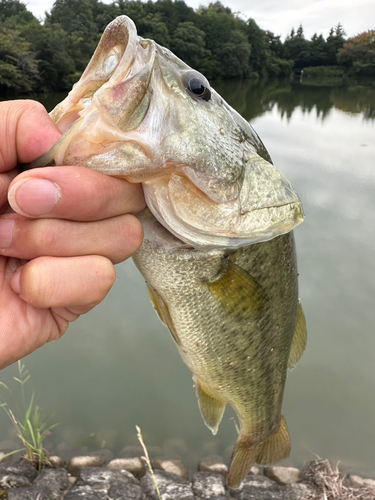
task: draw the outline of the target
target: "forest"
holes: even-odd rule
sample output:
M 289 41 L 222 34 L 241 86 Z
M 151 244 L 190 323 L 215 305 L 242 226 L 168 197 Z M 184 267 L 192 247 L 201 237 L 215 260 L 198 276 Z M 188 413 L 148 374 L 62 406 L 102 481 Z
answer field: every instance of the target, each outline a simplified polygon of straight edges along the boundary
M 42 24 L 20 0 L 0 0 L 0 96 L 25 95 L 32 93 L 69 90 L 85 68 L 107 24 L 117 16 L 125 14 L 132 18 L 141 37 L 154 39 L 158 43 L 169 48 L 179 57 L 192 67 L 201 72 L 209 79 L 223 79 L 288 77 L 294 72 L 303 69 L 306 74 L 343 75 L 375 75 L 375 30 L 370 30 L 347 40 L 343 27 L 339 24 L 332 28 L 326 40 L 322 35 L 315 34 L 310 40 L 305 38 L 302 25 L 292 31 L 284 41 L 272 32 L 261 29 L 254 19 L 243 20 L 243 16 L 233 12 L 218 1 L 195 11 L 182 0 L 162 0 L 142 2 L 138 0 L 116 0 L 110 4 L 105 4 L 98 0 L 56 0 Z

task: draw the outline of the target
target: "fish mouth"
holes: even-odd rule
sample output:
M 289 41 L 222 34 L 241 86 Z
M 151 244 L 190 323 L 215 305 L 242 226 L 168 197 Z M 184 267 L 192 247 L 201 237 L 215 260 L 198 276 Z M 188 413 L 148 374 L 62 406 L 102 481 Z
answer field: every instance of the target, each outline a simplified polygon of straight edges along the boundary
M 180 173 L 157 178 L 143 184 L 143 188 L 147 206 L 159 222 L 177 238 L 198 248 L 236 248 L 266 241 L 291 231 L 304 220 L 304 213 L 300 199 L 283 174 L 267 161 L 253 153 L 250 161 L 245 169 L 244 178 L 239 196 L 235 199 L 227 202 L 217 203 L 201 190 L 188 178 Z
M 147 114 L 151 98 L 150 81 L 154 67 L 156 51 L 154 41 L 139 38 L 133 21 L 126 16 L 120 16 L 107 26 L 95 52 L 80 79 L 69 94 L 49 115 L 63 134 L 50 153 L 54 164 L 77 165 L 86 165 L 91 157 L 105 152 L 104 143 L 111 149 L 116 142 L 130 140 L 127 134 L 137 128 Z

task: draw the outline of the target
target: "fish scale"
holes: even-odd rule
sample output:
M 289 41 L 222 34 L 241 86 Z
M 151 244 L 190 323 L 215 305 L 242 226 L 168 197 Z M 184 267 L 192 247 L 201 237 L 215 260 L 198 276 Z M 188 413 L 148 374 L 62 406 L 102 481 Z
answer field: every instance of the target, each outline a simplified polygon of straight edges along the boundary
M 66 99 L 52 111 L 51 116 L 63 134 L 50 151 L 31 164 L 29 168 L 51 165 L 82 165 L 102 173 L 141 183 L 148 209 L 138 217 L 144 226 L 144 242 L 133 258 L 145 279 L 151 301 L 159 317 L 169 330 L 185 363 L 192 370 L 200 411 L 207 426 L 216 434 L 227 402 L 231 405 L 238 416 L 240 431 L 233 453 L 227 480 L 229 486 L 237 488 L 254 462 L 264 465 L 276 463 L 290 454 L 290 439 L 281 409 L 287 369 L 294 367 L 304 350 L 306 341 L 306 324 L 298 296 L 296 257 L 292 229 L 303 221 L 303 210 L 298 196 L 284 175 L 275 168 L 262 142 L 250 125 L 216 93 L 204 76 L 187 65 L 166 48 L 137 36 L 135 25 L 127 16 L 119 16 L 107 27 L 87 68 Z

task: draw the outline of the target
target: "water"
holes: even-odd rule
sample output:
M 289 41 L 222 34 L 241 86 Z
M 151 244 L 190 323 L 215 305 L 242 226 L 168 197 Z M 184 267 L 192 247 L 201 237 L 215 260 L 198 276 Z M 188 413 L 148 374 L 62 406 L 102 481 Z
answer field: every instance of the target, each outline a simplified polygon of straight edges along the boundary
M 283 171 L 301 197 L 306 215 L 305 222 L 295 230 L 300 278 L 300 294 L 308 325 L 308 344 L 306 352 L 287 380 L 283 410 L 292 438 L 292 454 L 284 463 L 300 466 L 317 455 L 341 462 L 341 468 L 375 478 L 375 370 L 374 366 L 375 346 L 375 248 L 375 143 L 375 87 L 323 87 L 277 82 L 265 84 L 216 82 L 215 86 L 225 99 L 250 121 L 265 143 L 275 164 Z M 118 453 L 124 445 L 136 443 L 135 424 L 140 426 L 148 446 L 160 448 L 155 453 L 181 456 L 192 464 L 201 456 L 217 452 L 228 460 L 236 435 L 232 420 L 233 412 L 226 410 L 218 435 L 213 437 L 203 423 L 199 413 L 189 370 L 183 364 L 166 329 L 159 322 L 148 300 L 143 281 L 132 261 L 117 266 L 117 281 L 105 301 L 91 312 L 74 323 L 62 339 L 45 346 L 25 359 L 38 404 L 46 410 L 54 413 L 54 420 L 60 423 L 47 443 L 54 451 L 67 456 L 74 451 L 95 450 L 104 447 Z M 5 414 L 0 413 L 0 441 L 15 441 L 14 432 Z M 1 372 L 1 380 L 10 385 L 17 368 L 13 366 Z

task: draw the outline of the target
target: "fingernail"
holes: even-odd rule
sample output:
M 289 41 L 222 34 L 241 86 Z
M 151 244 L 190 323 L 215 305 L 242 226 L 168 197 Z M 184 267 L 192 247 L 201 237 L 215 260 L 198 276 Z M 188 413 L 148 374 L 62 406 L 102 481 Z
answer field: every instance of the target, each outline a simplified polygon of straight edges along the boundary
M 13 275 L 11 279 L 11 286 L 13 290 L 13 291 L 19 295 L 21 291 L 20 284 L 20 279 L 22 268 L 18 268 Z
M 8 193 L 8 199 L 12 208 L 17 212 L 27 216 L 39 216 L 49 214 L 53 209 L 61 197 L 59 186 L 49 180 L 43 179 L 25 179 L 12 186 Z
M 15 221 L 12 219 L 0 219 L 0 249 L 3 250 L 9 248 L 12 242 L 13 233 L 13 229 Z

